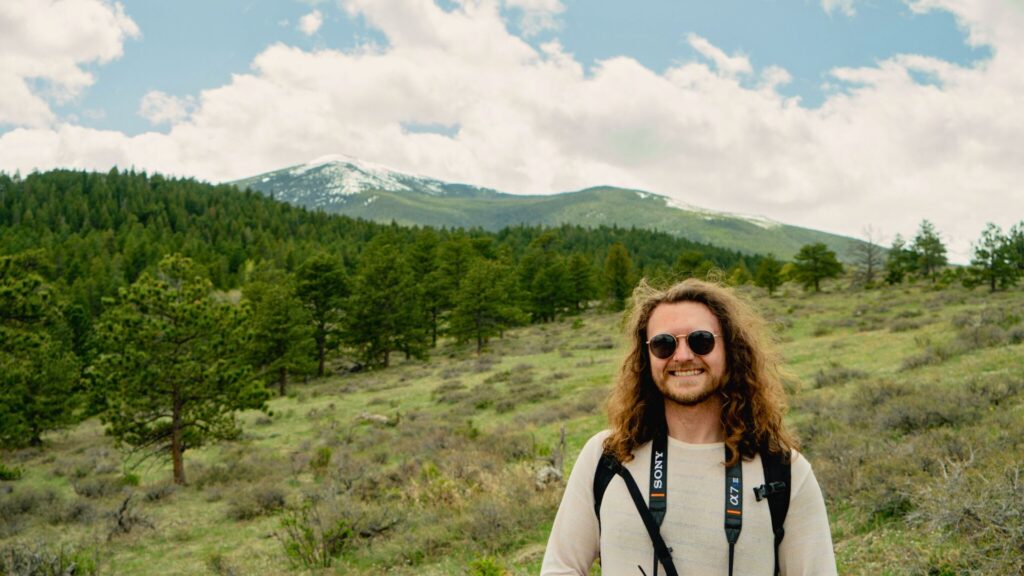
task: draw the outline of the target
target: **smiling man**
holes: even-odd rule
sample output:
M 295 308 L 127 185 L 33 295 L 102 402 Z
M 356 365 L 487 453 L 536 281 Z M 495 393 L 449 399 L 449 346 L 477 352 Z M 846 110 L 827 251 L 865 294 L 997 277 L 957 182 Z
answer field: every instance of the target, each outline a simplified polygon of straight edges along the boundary
M 603 575 L 652 575 L 658 574 L 827 576 L 837 574 L 823 497 L 809 463 L 796 451 L 797 443 L 783 423 L 785 405 L 778 357 L 767 337 L 763 320 L 730 289 L 691 279 L 659 291 L 642 282 L 635 292 L 627 332 L 631 344 L 608 402 L 610 428 L 587 441 L 572 471 L 549 539 L 541 575 L 583 575 L 599 556 Z

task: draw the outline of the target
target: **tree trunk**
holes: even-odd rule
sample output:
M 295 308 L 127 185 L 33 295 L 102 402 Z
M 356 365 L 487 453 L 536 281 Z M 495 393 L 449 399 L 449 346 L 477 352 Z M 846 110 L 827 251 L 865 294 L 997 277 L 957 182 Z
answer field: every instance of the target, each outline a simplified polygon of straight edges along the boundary
M 173 482 L 178 485 L 186 485 L 186 480 L 184 471 L 182 454 L 183 450 L 182 441 L 182 424 L 181 420 L 182 404 L 179 390 L 175 389 L 173 396 L 172 421 L 172 444 L 171 448 L 173 468 Z
M 284 397 L 286 393 L 287 375 L 287 368 L 283 366 L 279 368 L 278 381 L 279 395 Z

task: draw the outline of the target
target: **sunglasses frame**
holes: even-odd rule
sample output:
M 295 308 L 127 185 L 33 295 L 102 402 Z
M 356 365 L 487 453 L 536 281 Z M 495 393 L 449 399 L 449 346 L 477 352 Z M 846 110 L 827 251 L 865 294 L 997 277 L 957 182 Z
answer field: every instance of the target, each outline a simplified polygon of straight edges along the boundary
M 688 333 L 675 335 L 666 332 L 656 334 L 650 338 L 645 343 L 650 354 L 656 358 L 663 360 L 670 358 L 674 355 L 679 346 L 681 341 L 685 341 L 688 348 L 697 356 L 705 356 L 712 353 L 715 349 L 718 340 L 722 335 L 710 330 L 700 329 Z M 711 349 L 704 353 L 699 353 L 693 349 L 689 341 L 690 336 L 698 333 L 706 333 L 712 335 L 712 345 Z M 660 336 L 669 336 L 676 342 L 668 356 L 662 357 L 655 353 L 651 347 L 651 342 Z

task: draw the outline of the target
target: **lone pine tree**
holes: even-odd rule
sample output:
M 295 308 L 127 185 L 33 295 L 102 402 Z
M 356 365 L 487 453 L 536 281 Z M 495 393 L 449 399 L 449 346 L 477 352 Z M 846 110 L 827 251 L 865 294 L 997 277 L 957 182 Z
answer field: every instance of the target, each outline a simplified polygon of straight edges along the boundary
M 211 295 L 211 283 L 199 275 L 192 261 L 179 255 L 170 255 L 161 260 L 156 275 L 145 273 L 130 287 L 121 290 L 118 301 L 101 318 L 96 330 L 101 351 L 91 371 L 105 393 L 107 410 L 100 417 L 117 441 L 147 455 L 169 455 L 173 464 L 173 482 L 185 485 L 184 452 L 210 441 L 235 437 L 239 432 L 234 414 L 239 410 L 264 407 L 267 394 L 263 385 L 249 370 L 243 358 L 248 317 L 247 308 L 223 301 Z

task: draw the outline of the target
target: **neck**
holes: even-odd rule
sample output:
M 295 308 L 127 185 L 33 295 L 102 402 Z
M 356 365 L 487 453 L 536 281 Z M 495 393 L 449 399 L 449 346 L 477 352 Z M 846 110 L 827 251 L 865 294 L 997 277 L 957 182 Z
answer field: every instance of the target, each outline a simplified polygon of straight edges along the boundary
M 686 406 L 665 398 L 665 414 L 669 436 L 683 442 L 694 444 L 703 444 L 723 442 L 725 437 L 721 422 L 721 413 L 722 407 L 721 400 L 716 394 L 699 404 L 692 406 Z

